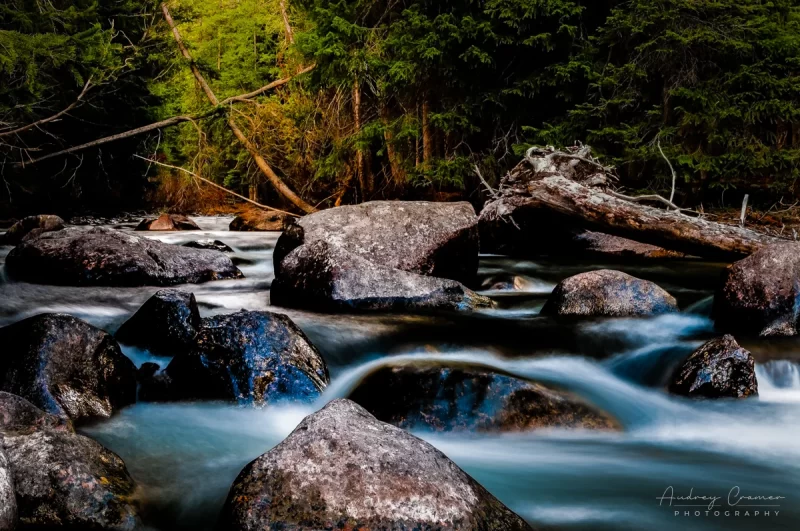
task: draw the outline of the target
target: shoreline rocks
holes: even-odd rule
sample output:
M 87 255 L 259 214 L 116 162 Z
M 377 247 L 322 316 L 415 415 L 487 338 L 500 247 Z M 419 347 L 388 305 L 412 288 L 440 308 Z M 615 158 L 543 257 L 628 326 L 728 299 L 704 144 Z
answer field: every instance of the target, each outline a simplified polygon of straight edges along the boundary
M 45 233 L 33 240 L 23 242 L 11 251 L 6 259 L 6 270 L 11 277 L 28 282 L 80 286 L 136 286 L 149 285 L 166 286 L 185 283 L 199 283 L 214 280 L 243 278 L 242 273 L 225 254 L 214 251 L 194 249 L 164 243 L 133 234 L 100 227 L 85 228 L 68 228 L 55 232 Z
M 236 215 L 229 226 L 229 231 L 246 231 L 251 232 L 256 231 L 261 232 L 278 231 L 282 231 L 290 220 L 291 216 L 275 211 L 271 211 L 255 208 L 251 208 L 242 211 Z
M 592 408 L 573 395 L 478 367 L 456 365 L 451 367 L 438 364 L 421 364 L 383 367 L 366 376 L 347 397 L 362 406 L 379 420 L 407 430 L 425 429 L 437 431 L 470 431 L 493 432 L 524 431 L 541 428 L 619 429 L 619 424 L 611 417 Z
M 731 264 L 723 274 L 722 282 L 714 297 L 713 316 L 719 329 L 724 331 L 765 336 L 795 336 L 798 332 L 798 318 L 800 318 L 800 243 L 788 242 L 766 246 L 744 259 Z
M 303 420 L 283 442 L 245 467 L 232 485 L 217 528 L 228 531 L 253 531 L 265 529 L 478 529 L 488 531 L 527 531 L 532 529 L 524 520 L 512 512 L 443 454 L 429 444 L 398 428 L 379 421 L 351 400 L 337 399 Z
M 492 307 L 493 301 L 468 289 L 458 282 L 447 279 L 425 276 L 380 265 L 323 241 L 317 240 L 296 248 L 283 259 L 281 272 L 273 282 L 270 293 L 270 302 L 274 305 L 328 311 L 408 311 L 441 310 L 460 311 Z
M 182 215 L 164 213 L 157 218 L 143 219 L 135 229 L 137 231 L 182 231 L 201 230 L 199 226 L 192 220 L 186 216 Z
M 16 523 L 12 519 L 11 527 L 3 528 L 4 507 L 0 504 L 0 529 L 13 529 L 15 524 L 21 529 L 93 529 L 103 531 L 133 531 L 141 526 L 133 501 L 135 485 L 120 457 L 89 438 L 75 433 L 69 425 L 61 424 L 59 419 L 38 409 L 22 398 L 8 393 L 0 393 L 0 503 L 4 495 L 3 468 L 9 473 L 16 507 Z
M 479 247 L 478 220 L 470 203 L 434 203 L 418 201 L 373 201 L 355 205 L 332 208 L 302 217 L 286 229 L 277 242 L 274 254 L 275 274 L 280 277 L 283 259 L 298 246 L 321 240 L 378 265 L 412 273 L 455 280 L 469 285 L 474 281 L 477 271 Z
M 669 385 L 669 391 L 674 394 L 698 398 L 744 398 L 758 395 L 758 385 L 755 372 L 755 363 L 752 354 L 740 346 L 730 334 L 707 342 L 687 358 L 675 372 Z
M 185 247 L 197 249 L 201 249 L 212 250 L 226 253 L 233 252 L 233 249 L 222 241 L 218 240 L 204 239 L 206 240 L 200 240 L 188 242 L 182 245 Z
M 572 316 L 586 316 L 621 317 L 654 315 L 679 311 L 674 297 L 654 283 L 614 270 L 596 270 L 575 275 L 560 282 L 550 296 L 541 311 L 541 315 Z
M 143 385 L 141 398 L 151 400 L 175 400 L 202 399 L 233 400 L 243 404 L 261 405 L 291 400 L 309 401 L 315 399 L 329 383 L 328 368 L 318 350 L 287 315 L 243 310 L 233 314 L 219 315 L 203 320 L 190 350 L 176 355 L 163 372 L 155 375 L 151 383 Z
M 122 354 L 116 341 L 107 333 L 67 314 L 39 314 L 0 329 L 0 343 L 3 347 L 3 354 L 0 358 L 0 390 L 20 395 L 47 412 L 76 421 L 108 417 L 121 408 L 136 402 L 136 369 L 133 363 Z
M 22 242 L 36 237 L 46 232 L 57 231 L 63 229 L 65 224 L 64 220 L 57 216 L 53 215 L 36 215 L 26 217 L 14 223 L 4 234 L 0 235 L 0 245 L 17 245 Z

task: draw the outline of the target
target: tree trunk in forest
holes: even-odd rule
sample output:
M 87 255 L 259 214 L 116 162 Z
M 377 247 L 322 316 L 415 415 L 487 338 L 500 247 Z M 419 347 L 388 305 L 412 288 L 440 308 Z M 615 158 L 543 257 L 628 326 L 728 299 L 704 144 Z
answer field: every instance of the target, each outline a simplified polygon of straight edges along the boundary
M 293 45 L 294 41 L 293 31 L 289 21 L 287 9 L 287 0 L 280 0 L 279 3 L 280 8 L 284 24 L 285 32 L 288 43 Z
M 356 176 L 362 196 L 362 201 L 366 200 L 368 195 L 372 190 L 372 184 L 365 170 L 364 151 L 357 146 L 355 150 L 355 168 Z M 361 130 L 361 87 L 358 78 L 354 78 L 352 98 L 354 129 L 356 135 L 360 134 Z
M 307 203 L 289 188 L 272 169 L 254 146 L 235 123 L 232 117 L 229 113 L 227 122 L 234 135 L 245 147 L 256 162 L 259 168 L 278 192 L 298 208 L 307 213 L 315 212 L 316 208 Z M 216 106 L 221 104 L 200 72 L 195 62 L 183 43 L 181 36 L 169 12 L 166 3 L 161 3 L 162 11 L 166 20 L 172 31 L 175 40 L 184 58 L 188 61 L 193 74 L 211 103 Z
M 587 159 L 574 159 L 561 161 L 561 166 L 535 167 L 525 160 L 504 179 L 497 199 L 488 203 L 481 213 L 481 223 L 490 233 L 493 227 L 516 226 L 515 216 L 535 221 L 534 230 L 546 231 L 555 226 L 583 228 L 611 234 L 697 256 L 725 259 L 738 259 L 752 253 L 765 245 L 788 241 L 736 226 L 723 224 L 687 215 L 675 210 L 665 210 L 620 198 L 618 193 L 586 184 L 602 181 L 604 176 L 584 163 L 580 168 L 574 161 Z M 582 178 L 574 178 L 570 171 L 585 172 Z M 534 164 L 543 159 L 533 159 Z
M 402 189 L 405 185 L 406 179 L 406 175 L 399 158 L 394 141 L 394 137 L 393 132 L 390 127 L 390 117 L 388 108 L 384 103 L 380 103 L 380 111 L 381 121 L 383 125 L 385 142 L 393 181 L 396 187 Z
M 423 147 L 423 165 L 429 167 L 433 159 L 434 145 L 435 140 L 432 127 L 430 123 L 430 119 L 429 115 L 430 111 L 430 105 L 427 92 L 423 97 L 422 108 L 422 125 Z

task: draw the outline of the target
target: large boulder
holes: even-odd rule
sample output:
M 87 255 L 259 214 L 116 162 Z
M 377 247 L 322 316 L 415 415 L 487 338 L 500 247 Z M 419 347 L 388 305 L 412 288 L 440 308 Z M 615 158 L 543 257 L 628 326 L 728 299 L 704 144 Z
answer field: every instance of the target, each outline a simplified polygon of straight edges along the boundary
M 328 209 L 305 216 L 286 229 L 277 242 L 274 254 L 276 275 L 280 274 L 283 258 L 300 245 L 322 240 L 368 260 L 377 265 L 419 274 L 450 279 L 470 284 L 477 274 L 479 243 L 477 217 L 470 203 L 435 203 L 411 201 L 376 201 Z
M 800 243 L 791 242 L 765 246 L 748 257 L 729 266 L 723 275 L 723 280 L 715 295 L 713 315 L 719 328 L 726 331 L 748 334 L 759 334 L 763 336 L 793 336 L 798 334 L 798 319 L 800 315 Z
M 151 218 L 142 220 L 136 228 L 135 231 L 176 231 L 201 230 L 199 226 L 192 220 L 184 215 L 168 214 L 164 213 L 157 218 Z
M 158 291 L 143 304 L 130 319 L 125 322 L 116 333 L 116 339 L 122 343 L 145 348 L 157 354 L 172 355 L 187 350 L 192 347 L 197 330 L 200 326 L 201 320 L 195 296 L 191 293 L 172 288 L 166 288 Z
M 115 340 L 105 332 L 69 315 L 61 314 L 40 314 L 0 329 L 0 343 L 3 347 L 0 359 L 0 389 L 23 397 L 49 413 L 74 420 L 108 417 L 121 408 L 136 401 L 135 366 L 120 350 Z
M 242 211 L 233 219 L 229 226 L 229 231 L 283 231 L 291 216 L 277 211 L 270 211 L 254 208 L 250 208 Z
M 296 248 L 284 258 L 280 274 L 276 276 L 270 290 L 270 302 L 274 305 L 326 311 L 411 311 L 439 309 L 444 310 L 467 310 L 492 306 L 491 300 L 468 289 L 457 281 L 426 276 L 381 265 L 319 239 Z
M 521 518 L 512 512 L 443 454 L 429 444 L 398 428 L 379 421 L 352 401 L 341 399 L 330 403 L 321 410 L 305 418 L 283 442 L 245 467 L 234 482 L 222 512 L 219 529 L 231 531 L 253 531 L 267 529 L 356 529 L 365 531 L 427 529 L 471 529 L 487 531 L 519 531 L 532 529 Z
M 194 249 L 164 243 L 137 235 L 100 227 L 86 229 L 77 227 L 43 234 L 37 238 L 20 244 L 9 253 L 6 260 L 6 268 L 10 276 L 32 282 L 80 286 L 89 285 L 132 286 L 150 285 L 165 286 L 186 283 L 199 283 L 219 279 L 242 278 L 242 273 L 225 254 L 214 251 Z
M 3 449 L 2 444 L 0 444 L 0 531 L 13 531 L 17 526 L 18 517 L 16 501 L 11 470 Z
M 619 426 L 613 419 L 591 408 L 570 394 L 477 367 L 465 366 L 444 367 L 438 364 L 418 364 L 382 367 L 363 379 L 347 397 L 363 407 L 378 419 L 408 430 L 421 429 L 441 431 L 519 431 L 551 427 L 560 427 L 594 429 L 614 429 Z
M 121 458 L 91 439 L 73 432 L 70 426 L 61 424 L 58 419 L 7 393 L 0 393 L 0 420 L 21 411 L 24 416 L 0 424 L 0 502 L 3 495 L 2 479 L 3 453 L 13 489 L 20 529 L 87 529 L 107 531 L 127 531 L 137 529 L 141 524 L 132 501 L 136 488 Z M 0 529 L 4 529 L 2 523 L 4 504 L 0 504 Z
M 614 270 L 596 270 L 575 275 L 560 282 L 550 296 L 541 311 L 542 315 L 572 316 L 594 316 L 615 317 L 652 315 L 678 311 L 676 300 L 671 295 L 654 283 Z
M 285 315 L 276 313 L 243 311 L 232 314 L 215 316 L 204 320 L 197 334 L 193 348 L 190 352 L 177 354 L 164 371 L 162 378 L 167 378 L 167 395 L 158 398 L 235 400 L 241 403 L 259 405 L 289 400 L 311 400 L 317 397 L 330 381 L 327 367 L 319 352 L 300 329 Z
M 62 218 L 54 215 L 35 215 L 26 217 L 13 224 L 6 233 L 0 236 L 0 245 L 17 245 L 27 239 L 33 238 L 45 232 L 56 231 L 60 230 L 64 228 L 64 222 Z
M 675 372 L 669 385 L 669 391 L 674 394 L 692 397 L 709 398 L 743 398 L 758 395 L 758 386 L 755 371 L 755 363 L 752 354 L 740 346 L 730 334 L 707 342 L 689 356 Z

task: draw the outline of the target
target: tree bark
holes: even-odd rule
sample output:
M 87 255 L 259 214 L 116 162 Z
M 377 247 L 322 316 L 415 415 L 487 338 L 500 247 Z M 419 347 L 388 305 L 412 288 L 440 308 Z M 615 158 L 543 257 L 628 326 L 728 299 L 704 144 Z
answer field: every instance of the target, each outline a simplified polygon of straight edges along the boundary
M 427 93 L 423 95 L 422 110 L 422 125 L 423 147 L 423 165 L 428 166 L 431 164 L 433 157 L 435 139 L 429 117 L 430 109 L 429 99 Z
M 355 169 L 356 177 L 362 196 L 362 201 L 366 199 L 371 190 L 370 184 L 366 178 L 364 159 L 364 154 L 360 147 L 356 146 L 355 153 Z M 352 96 L 353 118 L 355 135 L 359 135 L 361 131 L 361 87 L 357 76 L 353 83 Z
M 390 127 L 390 117 L 388 108 L 384 103 L 380 103 L 380 110 L 381 120 L 383 127 L 383 133 L 393 181 L 396 187 L 402 189 L 405 185 L 406 179 L 406 175 L 401 163 L 394 141 L 394 137 L 393 132 Z
M 298 208 L 307 213 L 315 212 L 316 208 L 307 203 L 290 189 L 272 169 L 254 146 L 235 123 L 233 117 L 229 115 L 227 122 L 234 135 L 245 147 L 253 158 L 260 169 L 277 191 Z M 192 72 L 209 100 L 214 106 L 218 106 L 220 102 L 202 75 L 188 50 L 185 46 L 176 25 L 169 12 L 166 3 L 161 4 L 164 16 L 172 31 L 175 40 L 183 56 L 189 63 Z
M 293 31 L 291 27 L 288 15 L 287 6 L 287 0 L 279 0 L 279 4 L 284 24 L 285 33 L 287 40 L 290 44 L 294 44 L 294 38 Z
M 560 175 L 551 175 L 527 183 L 525 193 L 505 196 L 487 204 L 481 214 L 482 224 L 503 220 L 511 223 L 516 212 L 541 213 L 543 221 L 554 214 L 558 222 L 607 233 L 697 256 L 730 260 L 747 256 L 767 244 L 787 241 L 743 228 L 689 216 L 673 210 L 663 210 L 615 197 L 599 189 L 584 185 Z

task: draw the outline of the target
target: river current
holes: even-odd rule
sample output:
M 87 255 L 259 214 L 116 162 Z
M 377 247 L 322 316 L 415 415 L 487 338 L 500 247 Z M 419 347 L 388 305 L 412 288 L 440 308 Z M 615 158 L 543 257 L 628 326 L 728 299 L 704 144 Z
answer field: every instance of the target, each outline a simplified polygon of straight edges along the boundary
M 479 275 L 482 292 L 497 300 L 499 308 L 468 315 L 328 315 L 277 308 L 269 305 L 269 287 L 274 276 L 272 254 L 278 233 L 227 232 L 228 217 L 197 217 L 202 231 L 147 234 L 176 245 L 198 239 L 219 239 L 235 249 L 233 258 L 247 278 L 180 287 L 195 293 L 203 316 L 248 309 L 286 312 L 321 350 L 331 372 L 331 384 L 316 403 L 255 409 L 220 403 L 135 404 L 110 419 L 80 429 L 120 455 L 140 487 L 148 529 L 212 529 L 229 487 L 243 466 L 284 439 L 303 417 L 335 398 L 346 396 L 364 375 L 388 363 L 414 363 L 423 360 L 478 364 L 571 391 L 617 418 L 624 429 L 617 433 L 558 429 L 499 435 L 414 432 L 440 449 L 508 506 L 537 527 L 570 530 L 627 530 L 800 529 L 800 342 L 736 338 L 755 355 L 759 397 L 745 400 L 693 401 L 665 394 L 662 386 L 673 367 L 715 332 L 709 314 L 712 293 L 724 264 L 693 260 L 651 260 L 644 262 L 583 261 L 560 259 L 517 260 L 499 256 L 481 256 Z M 568 324 L 537 315 L 557 281 L 580 272 L 600 268 L 616 269 L 656 282 L 678 299 L 682 313 L 649 318 L 590 320 Z M 158 288 L 79 288 L 29 284 L 10 280 L 0 275 L 0 326 L 43 312 L 65 312 L 113 332 Z M 163 366 L 170 360 L 123 344 L 123 351 L 138 365 L 151 360 Z M 0 246 L 0 265 L 11 248 Z M 513 284 L 514 290 L 498 290 L 498 283 Z M 713 510 L 703 497 L 718 497 Z

